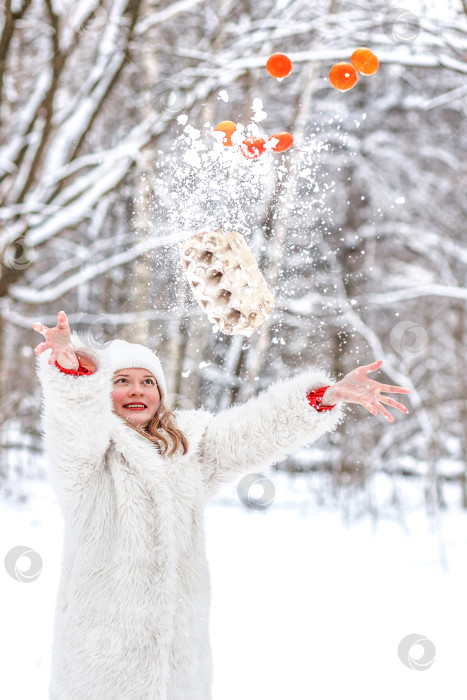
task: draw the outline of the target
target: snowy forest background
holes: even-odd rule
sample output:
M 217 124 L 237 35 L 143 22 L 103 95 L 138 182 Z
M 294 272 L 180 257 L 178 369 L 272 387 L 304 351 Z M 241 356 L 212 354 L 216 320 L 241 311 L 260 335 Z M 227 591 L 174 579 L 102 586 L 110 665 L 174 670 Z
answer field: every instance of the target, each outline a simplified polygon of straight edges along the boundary
M 320 365 L 338 378 L 358 364 L 384 359 L 383 371 L 372 378 L 411 388 L 408 416 L 397 415 L 393 426 L 354 406 L 341 428 L 278 466 L 281 470 L 310 472 L 310 483 L 318 477 L 320 499 L 336 499 L 355 513 L 401 512 L 401 483 L 414 482 L 429 513 L 445 506 L 444 484 L 455 483 L 457 503 L 467 508 L 467 393 L 466 314 L 467 246 L 464 239 L 467 199 L 467 1 L 404 2 L 404 9 L 379 0 L 369 3 L 332 0 L 215 0 L 72 2 L 65 0 L 6 0 L 1 9 L 0 60 L 0 354 L 1 492 L 5 498 L 19 497 L 25 479 L 43 475 L 39 416 L 40 394 L 32 349 L 42 338 L 30 328 L 34 320 L 55 326 L 57 310 L 65 309 L 72 329 L 91 334 L 99 344 L 120 337 L 158 347 L 173 404 L 217 411 L 311 365 Z M 277 308 L 267 323 L 249 339 L 216 334 L 190 293 L 178 258 L 178 243 L 194 232 L 213 226 L 239 230 L 247 239 L 274 294 Z M 212 127 L 227 118 L 268 134 L 288 129 L 296 138 L 293 150 L 253 162 L 240 158 L 223 159 L 213 147 Z M 326 78 L 334 62 L 346 60 L 359 45 L 367 45 L 380 57 L 381 69 L 344 94 L 333 89 Z M 281 84 L 266 73 L 264 63 L 274 50 L 289 54 L 294 70 Z M 373 489 L 375 475 L 388 481 L 382 500 Z

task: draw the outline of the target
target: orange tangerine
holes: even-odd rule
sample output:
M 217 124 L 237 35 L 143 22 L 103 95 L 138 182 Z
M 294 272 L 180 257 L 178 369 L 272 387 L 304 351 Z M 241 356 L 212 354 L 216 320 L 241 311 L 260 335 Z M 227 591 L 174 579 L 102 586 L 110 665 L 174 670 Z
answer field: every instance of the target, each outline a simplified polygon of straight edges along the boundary
M 351 89 L 357 82 L 358 78 L 356 70 L 352 63 L 340 62 L 333 66 L 329 74 L 329 79 L 332 86 L 339 90 L 344 91 Z
M 283 78 L 287 76 L 291 73 L 292 69 L 292 63 L 290 59 L 287 55 L 280 53 L 276 53 L 271 55 L 266 64 L 266 68 L 270 75 L 274 77 L 279 79 Z
M 268 142 L 270 142 L 274 139 L 277 143 L 271 147 L 273 151 L 278 152 L 282 152 L 288 150 L 292 146 L 293 142 L 293 136 L 288 132 L 279 132 L 274 134 L 269 138 Z
M 363 75 L 372 75 L 379 69 L 379 61 L 376 55 L 370 50 L 364 47 L 360 47 L 354 51 L 351 57 L 351 62 L 358 72 Z
M 256 158 L 260 156 L 265 152 L 266 148 L 266 143 L 264 138 L 258 137 L 249 137 L 244 140 L 240 145 L 240 149 L 242 154 L 248 159 L 252 159 Z
M 222 140 L 223 145 L 230 147 L 234 145 L 231 138 L 233 133 L 236 131 L 236 125 L 233 121 L 226 120 L 219 123 L 216 127 L 214 131 L 219 131 L 225 134 Z

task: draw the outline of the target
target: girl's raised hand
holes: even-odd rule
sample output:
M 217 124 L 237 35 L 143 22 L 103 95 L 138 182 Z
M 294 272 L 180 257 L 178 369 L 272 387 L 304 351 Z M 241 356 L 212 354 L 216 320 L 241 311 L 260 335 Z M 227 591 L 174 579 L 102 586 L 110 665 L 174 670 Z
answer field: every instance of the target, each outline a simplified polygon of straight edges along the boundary
M 410 393 L 409 389 L 403 387 L 387 385 L 368 378 L 367 373 L 376 371 L 384 362 L 380 360 L 369 365 L 359 367 L 351 371 L 327 390 L 323 397 L 322 405 L 332 405 L 338 402 L 355 403 L 362 405 L 375 416 L 379 412 L 386 417 L 389 422 L 394 422 L 394 418 L 385 408 L 382 404 L 386 404 L 407 414 L 407 408 L 402 404 L 391 398 L 381 395 L 381 392 L 390 393 Z
M 64 361 L 62 365 L 69 369 L 79 369 L 79 363 L 70 340 L 70 327 L 68 323 L 67 317 L 64 311 L 58 312 L 58 321 L 55 328 L 49 328 L 38 322 L 33 324 L 32 328 L 46 337 L 45 340 L 34 348 L 35 355 L 39 355 L 47 349 L 51 348 L 52 350 L 48 363 L 53 365 L 59 356 Z

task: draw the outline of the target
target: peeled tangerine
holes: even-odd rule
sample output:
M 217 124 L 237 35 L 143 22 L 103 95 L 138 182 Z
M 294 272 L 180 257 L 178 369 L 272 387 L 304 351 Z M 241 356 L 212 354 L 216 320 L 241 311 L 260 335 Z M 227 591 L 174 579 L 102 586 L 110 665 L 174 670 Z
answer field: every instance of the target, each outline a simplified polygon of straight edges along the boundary
M 242 154 L 247 158 L 252 159 L 257 158 L 265 152 L 266 148 L 266 143 L 264 138 L 258 137 L 249 137 L 244 140 L 240 145 L 240 149 Z
M 215 131 L 219 131 L 225 134 L 222 140 L 223 145 L 228 147 L 232 147 L 234 145 L 232 141 L 232 135 L 236 130 L 236 124 L 231 121 L 227 120 L 221 122 L 216 126 Z
M 374 74 L 379 69 L 379 61 L 375 54 L 370 49 L 361 46 L 354 51 L 351 57 L 351 62 L 358 72 L 365 76 Z
M 287 76 L 291 73 L 292 69 L 292 63 L 290 59 L 287 55 L 280 53 L 276 53 L 271 55 L 266 64 L 266 68 L 270 75 L 276 78 L 281 79 Z
M 269 138 L 268 143 L 274 143 L 274 145 L 271 145 L 272 150 L 276 152 L 282 152 L 288 150 L 292 146 L 293 142 L 293 136 L 288 132 L 280 132 L 273 135 Z
M 348 90 L 354 87 L 358 79 L 356 70 L 352 63 L 342 62 L 334 65 L 329 74 L 329 79 L 332 86 L 339 90 L 344 91 Z

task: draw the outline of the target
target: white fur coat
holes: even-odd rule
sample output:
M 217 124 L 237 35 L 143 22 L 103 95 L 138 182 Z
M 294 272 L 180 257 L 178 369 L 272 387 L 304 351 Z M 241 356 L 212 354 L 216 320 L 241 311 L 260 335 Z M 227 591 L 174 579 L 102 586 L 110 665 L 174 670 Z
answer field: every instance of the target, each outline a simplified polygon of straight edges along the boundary
M 49 352 L 43 352 L 36 361 L 43 392 L 42 424 L 50 475 L 66 522 L 61 576 L 56 607 L 50 700 L 210 700 L 212 671 L 209 632 L 210 582 L 205 550 L 203 505 L 223 484 L 267 466 L 336 427 L 342 419 L 341 405 L 320 414 L 307 403 L 306 392 L 332 383 L 327 374 L 315 369 L 276 384 L 252 400 L 214 415 L 202 410 L 177 412 L 177 423 L 186 435 L 190 446 L 187 455 L 162 456 L 154 445 L 129 427 L 112 410 L 112 377 L 100 352 L 90 350 L 76 333 L 71 335 L 75 348 L 85 350 L 96 359 L 98 370 L 91 376 L 69 376 L 48 364 Z

